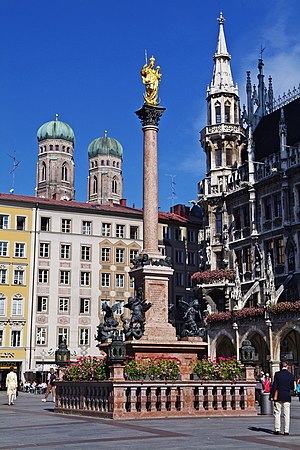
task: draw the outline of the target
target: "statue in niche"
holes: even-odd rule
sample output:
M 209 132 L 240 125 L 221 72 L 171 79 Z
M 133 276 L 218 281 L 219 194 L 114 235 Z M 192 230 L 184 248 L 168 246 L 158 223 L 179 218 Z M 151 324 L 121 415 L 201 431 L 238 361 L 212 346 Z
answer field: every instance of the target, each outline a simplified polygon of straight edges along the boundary
M 201 313 L 199 299 L 194 299 L 189 302 L 182 300 L 179 301 L 179 305 L 181 306 L 184 311 L 183 317 L 184 323 L 184 328 L 181 335 L 183 337 L 199 337 L 203 338 L 206 334 L 206 330 L 204 324 Z M 202 325 L 200 328 L 197 323 L 197 322 Z
M 118 305 L 116 304 L 111 307 L 105 302 L 102 306 L 102 310 L 104 313 L 104 321 L 99 323 L 97 330 L 97 334 L 94 338 L 99 342 L 104 342 L 111 338 L 112 339 L 118 335 L 118 329 L 119 321 L 114 318 L 114 312 L 118 309 Z
M 158 97 L 158 88 L 162 75 L 159 71 L 160 71 L 160 66 L 154 67 L 155 62 L 155 58 L 152 56 L 149 64 L 146 63 L 141 70 L 141 74 L 143 83 L 145 85 L 144 102 L 146 104 L 154 105 L 154 106 L 158 105 L 161 101 L 157 101 Z
M 131 310 L 131 318 L 129 322 L 125 319 L 123 313 L 121 316 L 125 338 L 128 339 L 132 337 L 139 339 L 143 336 L 145 328 L 145 312 L 149 310 L 152 304 L 145 301 L 142 286 L 137 289 L 136 297 L 128 297 L 128 303 L 123 306 Z

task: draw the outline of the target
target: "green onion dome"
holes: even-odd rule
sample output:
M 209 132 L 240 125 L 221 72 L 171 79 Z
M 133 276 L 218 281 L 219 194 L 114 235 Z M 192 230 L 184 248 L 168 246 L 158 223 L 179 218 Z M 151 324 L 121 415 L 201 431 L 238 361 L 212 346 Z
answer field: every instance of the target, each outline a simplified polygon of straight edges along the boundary
M 66 123 L 56 119 L 57 120 L 50 121 L 42 125 L 38 130 L 37 135 L 38 142 L 48 139 L 63 139 L 70 142 L 75 143 L 75 138 L 74 133 L 71 127 Z
M 88 154 L 89 158 L 99 155 L 102 155 L 109 156 L 109 155 L 122 158 L 123 154 L 123 150 L 122 146 L 116 139 L 109 137 L 108 138 L 105 131 L 105 136 L 96 139 L 91 142 L 88 148 Z

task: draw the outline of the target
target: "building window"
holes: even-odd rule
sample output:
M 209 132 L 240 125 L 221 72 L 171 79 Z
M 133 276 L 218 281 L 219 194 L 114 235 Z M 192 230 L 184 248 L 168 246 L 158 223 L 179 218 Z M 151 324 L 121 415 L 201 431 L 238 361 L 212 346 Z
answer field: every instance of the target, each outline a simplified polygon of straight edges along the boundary
M 110 300 L 106 299 L 101 299 L 100 302 L 100 314 L 104 315 L 104 308 L 103 310 L 104 305 L 106 305 L 110 306 Z
M 83 221 L 82 224 L 82 234 L 87 235 L 91 235 L 92 229 L 92 222 L 90 221 Z
M 229 105 L 225 105 L 225 123 L 230 123 L 230 107 Z
M 69 312 L 69 298 L 64 297 L 60 297 L 59 300 L 59 313 L 63 313 L 68 314 Z
M 222 166 L 222 149 L 219 147 L 215 149 L 215 166 L 218 167 Z
M 116 263 L 124 263 L 125 259 L 125 249 L 121 248 L 117 248 L 116 251 Z
M 158 247 L 160 253 L 161 253 L 162 256 L 167 256 L 166 248 L 164 247 L 160 247 L 159 245 L 159 249 Z
M 0 330 L 0 347 L 2 347 L 4 343 L 4 331 L 2 330 Z
M 0 284 L 7 284 L 7 269 L 3 268 L 1 268 L 0 271 Z
M 175 240 L 180 241 L 184 240 L 183 239 L 183 235 L 182 230 L 181 228 L 175 228 Z
M 13 297 L 12 302 L 12 315 L 16 315 L 20 316 L 23 315 L 23 298 L 21 297 Z
M 124 288 L 124 275 L 122 274 L 116 274 L 116 288 Z
M 92 247 L 83 245 L 82 247 L 81 245 L 81 259 L 85 261 L 90 261 L 91 259 L 91 248 Z
M 175 253 L 175 259 L 176 263 L 178 263 L 182 264 L 183 262 L 183 251 L 179 250 L 178 249 Z
M 20 347 L 21 345 L 21 331 L 17 330 L 12 330 L 11 333 L 11 347 Z
M 8 256 L 8 242 L 4 241 L 0 241 L 0 256 Z
M 221 107 L 220 105 L 216 105 L 215 109 L 216 121 L 217 125 L 219 123 L 221 123 Z
M 97 176 L 95 176 L 93 177 L 92 192 L 93 194 L 97 194 L 98 190 L 98 181 Z
M 244 259 L 246 272 L 252 272 L 252 254 L 251 247 L 247 247 L 244 251 Z
M 48 279 L 49 271 L 48 269 L 39 269 L 38 273 L 38 277 L 39 283 L 46 284 L 48 283 Z
M 37 303 L 37 312 L 44 313 L 46 313 L 48 309 L 48 297 L 38 296 Z
M 191 243 L 196 243 L 196 232 L 193 230 L 188 230 L 187 234 L 188 238 L 188 242 Z
M 36 333 L 36 345 L 46 345 L 47 341 L 47 328 L 43 327 L 38 327 Z
M 62 219 L 61 224 L 61 232 L 66 233 L 70 233 L 71 231 L 71 219 Z
M 41 217 L 41 221 L 40 224 L 41 222 L 40 228 L 41 226 L 41 231 L 50 231 L 50 218 L 46 217 Z
M 69 285 L 70 283 L 70 271 L 62 270 L 60 270 L 60 278 L 59 276 L 60 284 L 63 285 Z
M 14 256 L 18 258 L 24 258 L 25 256 L 25 243 L 15 243 L 15 249 Z
M 60 258 L 63 259 L 70 259 L 70 255 L 71 245 L 69 244 L 61 244 L 60 247 Z
M 270 254 L 271 258 L 271 259 L 274 263 L 274 244 L 272 240 L 266 241 L 266 245 L 265 243 L 266 249 L 266 255 Z
M 279 193 L 274 196 L 274 209 L 275 217 L 277 218 L 281 218 L 282 216 L 282 209 L 281 194 Z
M 188 252 L 188 264 L 191 265 L 195 265 L 195 252 Z
M 116 314 L 120 315 L 124 314 L 124 300 L 116 300 L 115 304 L 117 305 L 117 308 L 115 312 Z
M 102 223 L 102 236 L 106 237 L 110 237 L 111 235 L 111 224 L 109 223 Z
M 125 234 L 125 225 L 123 225 L 117 224 L 116 227 L 116 237 L 119 238 L 124 238 Z
M 171 239 L 171 230 L 169 226 L 165 225 L 163 227 L 163 239 L 167 239 L 167 240 Z
M 0 297 L 0 316 L 5 316 L 6 314 L 6 299 L 3 295 L 1 296 Z
M 80 298 L 80 314 L 89 314 L 90 312 L 90 299 L 88 298 Z
M 79 345 L 83 346 L 84 345 L 89 345 L 89 329 L 87 328 L 80 328 L 79 331 Z
M 221 212 L 217 212 L 215 215 L 215 229 L 216 233 L 221 235 L 222 233 L 222 214 Z
M 8 229 L 9 221 L 9 216 L 7 215 L 0 215 L 0 229 L 6 229 L 4 230 Z
M 232 152 L 231 148 L 226 148 L 226 166 L 231 166 L 232 164 Z
M 40 257 L 43 258 L 49 258 L 50 255 L 49 254 L 50 244 L 48 243 L 40 243 L 39 254 Z
M 24 270 L 22 269 L 15 269 L 14 272 L 13 284 L 20 285 L 24 285 Z
M 90 272 L 88 272 L 82 271 L 80 274 L 80 285 L 83 286 L 90 286 L 91 275 Z
M 110 287 L 110 274 L 108 273 L 101 273 L 101 286 L 104 287 Z
M 112 180 L 112 192 L 113 194 L 117 194 L 117 180 L 115 176 Z
M 284 265 L 284 242 L 283 238 L 280 238 L 275 240 L 276 256 L 277 265 Z
M 17 230 L 21 230 L 24 231 L 26 226 L 26 217 L 21 216 L 17 216 L 16 221 L 16 226 Z
M 62 181 L 68 181 L 68 174 L 67 165 L 64 163 L 62 166 Z
M 69 332 L 68 328 L 63 327 L 59 327 L 58 330 L 58 345 L 59 347 L 62 342 L 65 342 L 68 347 L 69 340 L 68 335 L 69 337 Z
M 248 205 L 244 205 L 242 209 L 243 214 L 244 226 L 245 227 L 249 227 L 250 225 L 249 208 L 249 206 Z
M 138 227 L 136 226 L 130 226 L 130 239 L 134 239 L 134 240 L 138 239 L 139 235 L 138 231 Z
M 264 201 L 265 221 L 266 220 L 272 220 L 272 201 L 271 197 L 267 197 Z
M 129 279 L 129 285 L 130 289 L 134 289 L 134 279 L 135 278 L 131 277 Z
M 184 277 L 183 273 L 179 272 L 176 272 L 176 286 L 184 286 Z
M 44 163 L 42 164 L 41 177 L 41 181 L 46 181 L 46 164 Z
M 135 249 L 130 249 L 130 263 L 132 263 L 133 259 L 136 259 L 138 257 L 139 251 Z
M 101 254 L 101 261 L 104 262 L 110 262 L 111 248 L 107 247 L 102 247 Z

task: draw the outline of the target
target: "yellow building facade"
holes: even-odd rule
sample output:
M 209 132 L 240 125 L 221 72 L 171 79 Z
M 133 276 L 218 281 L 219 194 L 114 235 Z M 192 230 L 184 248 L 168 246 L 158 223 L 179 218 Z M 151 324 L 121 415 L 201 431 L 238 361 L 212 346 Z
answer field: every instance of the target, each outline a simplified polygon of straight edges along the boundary
M 0 387 L 4 389 L 6 376 L 10 366 L 14 366 L 18 374 L 19 380 L 26 369 L 26 363 L 28 350 L 27 333 L 29 311 L 29 307 L 31 292 L 31 279 L 30 262 L 32 253 L 31 249 L 32 229 L 32 208 L 28 207 L 21 207 L 12 201 L 9 205 L 1 205 L 0 208 Z

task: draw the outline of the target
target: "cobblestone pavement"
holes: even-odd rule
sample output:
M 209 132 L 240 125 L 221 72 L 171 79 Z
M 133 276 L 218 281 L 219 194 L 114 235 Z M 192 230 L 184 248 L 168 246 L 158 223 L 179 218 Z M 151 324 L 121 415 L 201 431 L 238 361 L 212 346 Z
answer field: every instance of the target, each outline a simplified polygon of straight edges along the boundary
M 42 396 L 38 395 L 21 393 L 13 406 L 8 406 L 6 394 L 3 390 L 0 394 L 0 449 L 33 449 L 37 448 L 46 449 L 90 449 L 121 450 L 125 449 L 136 450 L 159 450 L 163 450 L 240 449 L 267 449 L 271 447 L 275 449 L 283 449 L 300 450 L 300 403 L 297 398 L 293 398 L 291 413 L 291 434 L 287 436 L 276 436 L 272 434 L 273 426 L 273 416 L 241 417 L 165 419 L 117 421 L 79 416 L 61 415 L 53 412 L 53 402 L 42 403 Z

